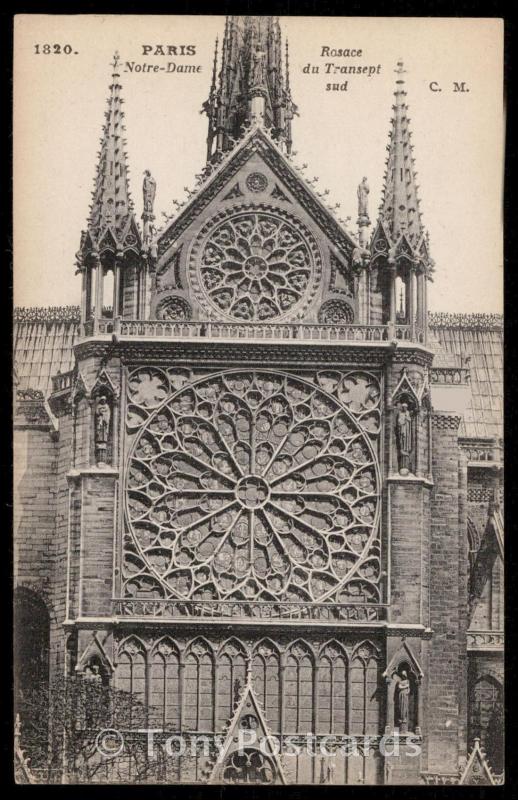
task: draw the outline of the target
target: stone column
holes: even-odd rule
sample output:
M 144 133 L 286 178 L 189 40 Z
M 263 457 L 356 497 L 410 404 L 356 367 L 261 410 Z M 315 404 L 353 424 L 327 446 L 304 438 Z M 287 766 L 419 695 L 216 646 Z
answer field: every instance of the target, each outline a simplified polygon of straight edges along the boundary
M 122 254 L 118 253 L 116 257 L 114 272 L 114 287 L 113 310 L 113 317 L 114 319 L 120 315 L 120 311 L 121 297 L 120 298 L 121 282 Z
M 424 328 L 424 285 L 423 287 L 424 280 L 424 276 L 422 271 L 420 271 L 417 276 L 417 326 L 420 330 Z
M 397 304 L 396 291 L 396 267 L 394 258 L 390 256 L 388 260 L 389 268 L 389 304 L 390 302 L 389 311 L 389 338 L 395 338 L 396 311 Z
M 96 321 L 102 319 L 103 303 L 103 293 L 104 271 L 103 265 L 98 257 L 95 260 L 96 282 L 95 316 Z
M 408 323 L 410 326 L 411 335 L 412 341 L 415 337 L 415 328 L 416 320 L 415 301 L 416 279 L 416 273 L 414 268 L 412 266 L 410 272 L 407 290 L 408 294 L 407 301 Z
M 81 271 L 81 277 L 82 281 L 81 288 L 81 322 L 84 323 L 87 319 L 87 302 L 88 288 L 87 284 L 88 280 L 88 267 L 85 266 Z

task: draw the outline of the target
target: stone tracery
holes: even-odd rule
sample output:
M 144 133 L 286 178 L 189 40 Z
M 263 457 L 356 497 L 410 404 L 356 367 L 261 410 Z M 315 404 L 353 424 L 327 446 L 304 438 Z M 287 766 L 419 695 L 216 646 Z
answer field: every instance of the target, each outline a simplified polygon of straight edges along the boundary
M 379 505 L 379 479 L 374 452 L 361 427 L 337 399 L 301 379 L 274 372 L 225 372 L 185 386 L 150 415 L 132 447 L 126 491 L 128 519 L 131 533 L 126 536 L 126 595 L 211 600 L 228 599 L 318 601 L 378 601 L 379 559 L 378 525 Z M 165 390 L 159 371 L 145 368 L 128 382 L 133 399 L 150 409 L 164 400 Z
M 249 321 L 264 321 L 278 319 L 298 310 L 311 298 L 319 279 L 319 268 L 316 245 L 310 233 L 293 218 L 275 212 L 251 210 L 234 213 L 209 229 L 208 234 L 196 245 L 191 267 L 194 280 L 213 310 L 234 320 Z

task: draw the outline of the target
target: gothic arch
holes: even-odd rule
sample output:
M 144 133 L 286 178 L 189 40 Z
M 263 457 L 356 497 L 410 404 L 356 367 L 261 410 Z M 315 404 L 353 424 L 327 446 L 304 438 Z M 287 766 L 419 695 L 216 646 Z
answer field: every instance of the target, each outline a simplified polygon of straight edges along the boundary
M 140 638 L 133 634 L 126 638 L 119 644 L 116 671 L 116 688 L 131 695 L 138 704 L 147 704 L 147 688 L 146 684 L 147 672 L 147 651 L 146 647 Z
M 170 636 L 166 635 L 160 638 L 154 645 L 151 652 L 149 661 L 150 675 L 150 685 L 149 689 L 150 699 L 150 713 L 154 723 L 166 729 L 177 729 L 180 725 L 181 716 L 180 711 L 181 701 L 180 672 L 180 653 L 176 644 Z
M 345 648 L 335 640 L 331 640 L 322 645 L 319 652 L 317 688 L 318 716 L 317 732 L 343 735 L 348 732 L 350 695 L 349 688 L 349 660 Z
M 207 640 L 202 637 L 197 637 L 190 642 L 185 651 L 183 660 L 184 670 L 183 697 L 183 725 L 186 730 L 202 732 L 211 732 L 214 728 L 215 718 L 215 661 L 213 649 Z
M 351 661 L 357 657 L 367 661 L 372 658 L 379 660 L 381 656 L 379 648 L 370 640 L 363 640 L 354 647 L 351 657 Z
M 133 650 L 137 649 L 141 649 L 146 655 L 148 649 L 145 643 L 138 635 L 134 634 L 130 634 L 120 641 L 117 649 L 118 655 L 125 651 L 129 649 Z
M 380 726 L 380 710 L 381 702 L 379 686 L 379 673 L 380 651 L 370 640 L 364 640 L 354 648 L 350 662 L 350 686 L 351 698 L 349 731 L 354 735 L 378 734 Z
M 268 638 L 264 638 L 255 644 L 251 657 L 251 674 L 254 691 L 264 711 L 272 733 L 280 731 L 282 697 L 281 678 L 281 653 L 276 644 Z
M 217 730 L 222 729 L 231 717 L 247 682 L 249 655 L 244 645 L 235 638 L 232 637 L 221 645 L 217 655 L 217 686 L 218 710 Z
M 222 642 L 217 652 L 217 659 L 230 647 L 234 646 L 233 647 L 244 654 L 246 658 L 249 658 L 249 652 L 245 645 L 239 639 L 234 636 L 229 637 L 229 638 Z
M 321 645 L 319 649 L 318 654 L 319 658 L 323 656 L 328 648 L 335 648 L 342 653 L 347 662 L 349 659 L 349 655 L 344 645 L 334 638 L 332 638 Z
M 314 730 L 314 716 L 315 670 L 316 658 L 312 647 L 305 640 L 298 639 L 289 646 L 285 652 L 284 683 L 284 696 L 294 698 L 293 704 L 285 707 L 285 725 L 287 733 L 306 733 Z
M 199 645 L 202 648 L 206 648 L 209 653 L 210 653 L 212 658 L 214 658 L 214 650 L 210 642 L 205 637 L 197 635 L 191 640 L 187 643 L 184 649 L 184 660 L 189 655 L 191 651 Z

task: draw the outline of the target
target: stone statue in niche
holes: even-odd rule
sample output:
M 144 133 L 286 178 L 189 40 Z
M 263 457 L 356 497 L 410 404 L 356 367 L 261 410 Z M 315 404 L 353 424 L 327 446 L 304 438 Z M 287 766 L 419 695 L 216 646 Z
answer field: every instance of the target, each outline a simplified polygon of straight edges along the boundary
M 253 58 L 253 65 L 252 69 L 253 71 L 252 86 L 255 88 L 263 88 L 265 81 L 265 57 L 266 53 L 259 48 L 257 48 L 254 53 Z
M 407 403 L 403 401 L 399 407 L 396 418 L 396 438 L 398 457 L 398 464 L 400 475 L 408 475 L 411 468 L 411 458 L 413 446 L 412 414 Z
M 400 735 L 408 733 L 409 715 L 409 703 L 411 687 L 409 679 L 406 670 L 402 670 L 401 675 L 398 680 L 396 688 L 395 707 L 395 715 L 396 723 L 399 728 Z
M 109 439 L 111 415 L 111 409 L 106 395 L 102 394 L 98 398 L 95 411 L 95 441 L 97 461 L 101 464 L 106 462 L 106 453 Z
M 149 170 L 144 171 L 143 190 L 144 212 L 147 214 L 153 214 L 154 203 L 156 191 L 156 182 Z
M 85 668 L 83 674 L 83 678 L 87 681 L 98 685 L 102 683 L 102 677 L 100 673 L 99 666 L 94 663 L 89 663 Z
M 362 181 L 359 185 L 357 190 L 358 204 L 358 217 L 360 218 L 364 217 L 368 218 L 368 197 L 370 190 L 367 179 L 367 177 L 363 177 Z

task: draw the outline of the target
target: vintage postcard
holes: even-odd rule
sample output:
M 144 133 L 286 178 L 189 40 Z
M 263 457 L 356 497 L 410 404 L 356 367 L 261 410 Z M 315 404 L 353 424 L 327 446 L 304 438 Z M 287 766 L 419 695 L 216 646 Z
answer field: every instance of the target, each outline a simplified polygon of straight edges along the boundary
M 502 356 L 503 23 L 500 19 L 228 16 L 20 15 L 14 20 L 14 319 L 15 775 L 20 784 L 500 784 L 504 783 Z

